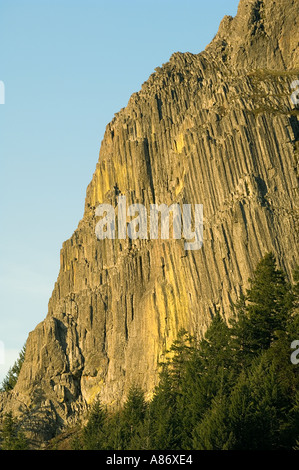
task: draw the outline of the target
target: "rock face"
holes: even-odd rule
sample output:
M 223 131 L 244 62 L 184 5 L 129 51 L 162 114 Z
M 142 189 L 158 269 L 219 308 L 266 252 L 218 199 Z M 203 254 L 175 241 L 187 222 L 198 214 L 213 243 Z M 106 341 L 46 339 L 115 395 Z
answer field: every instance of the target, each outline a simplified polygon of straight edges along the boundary
M 132 95 L 126 108 L 121 110 L 107 127 L 93 178 L 87 189 L 84 215 L 73 235 L 62 247 L 60 272 L 49 304 L 48 316 L 28 336 L 25 361 L 14 391 L 2 398 L 2 407 L 16 407 L 19 402 L 30 404 L 34 391 L 42 390 L 44 406 L 50 406 L 62 420 L 69 419 L 99 394 L 103 402 L 115 405 L 121 403 L 132 383 L 138 383 L 150 394 L 157 380 L 157 364 L 181 327 L 200 337 L 218 308 L 226 319 L 230 314 L 230 305 L 246 287 L 247 280 L 259 259 L 268 251 L 274 251 L 279 264 L 290 276 L 298 258 L 298 174 L 299 136 L 298 111 L 290 99 L 292 91 L 290 84 L 299 77 L 299 59 L 298 0 L 240 0 L 237 17 L 224 17 L 217 34 L 209 46 L 200 54 L 176 53 L 144 83 L 140 91 Z M 184 240 L 97 239 L 94 228 L 99 219 L 94 212 L 99 203 L 108 203 L 116 207 L 118 194 L 126 195 L 128 205 L 141 202 L 147 209 L 152 204 L 203 204 L 204 218 L 203 247 L 199 250 L 184 250 Z

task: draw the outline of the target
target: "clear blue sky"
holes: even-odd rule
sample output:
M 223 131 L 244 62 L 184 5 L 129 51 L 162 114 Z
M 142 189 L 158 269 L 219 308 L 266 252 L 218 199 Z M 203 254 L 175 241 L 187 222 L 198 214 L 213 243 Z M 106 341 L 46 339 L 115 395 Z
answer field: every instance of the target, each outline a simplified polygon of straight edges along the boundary
M 0 340 L 5 343 L 6 363 L 0 366 L 0 382 L 14 361 L 25 342 L 29 332 L 46 317 L 48 301 L 59 271 L 59 256 L 62 242 L 71 236 L 83 214 L 86 187 L 92 178 L 105 128 L 116 112 L 126 105 L 132 93 L 138 91 L 156 67 L 167 61 L 175 51 L 198 53 L 204 49 L 217 32 L 219 24 L 225 14 L 236 16 L 238 0 L 138 0 L 12 0 L 0 0 L 0 79 L 5 83 L 5 104 L 0 106 L 0 224 Z

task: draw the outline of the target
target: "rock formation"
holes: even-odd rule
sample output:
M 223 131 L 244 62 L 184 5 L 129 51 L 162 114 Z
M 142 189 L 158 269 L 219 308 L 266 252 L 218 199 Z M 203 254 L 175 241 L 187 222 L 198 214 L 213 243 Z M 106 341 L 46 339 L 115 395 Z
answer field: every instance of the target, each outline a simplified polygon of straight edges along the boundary
M 71 419 L 98 395 L 104 403 L 115 405 L 121 403 L 132 383 L 138 383 L 150 394 L 157 380 L 158 363 L 181 327 L 198 336 L 202 335 L 217 308 L 227 320 L 231 314 L 230 305 L 246 287 L 247 280 L 259 259 L 268 251 L 274 251 L 280 266 L 291 276 L 298 258 L 298 175 L 299 136 L 298 111 L 291 101 L 291 83 L 299 78 L 298 0 L 241 0 L 236 17 L 224 17 L 217 34 L 206 50 L 198 54 L 174 53 L 168 62 L 156 70 L 107 126 L 95 171 L 87 190 L 84 215 L 72 237 L 63 244 L 59 274 L 51 297 L 47 317 L 28 336 L 25 360 L 15 390 L 0 399 L 0 409 L 17 408 L 19 403 L 31 403 L 34 392 L 42 391 L 42 403 L 54 411 L 61 420 Z M 128 205 L 141 202 L 146 208 L 153 204 L 204 204 L 204 238 L 201 250 L 184 250 L 184 240 L 109 239 L 98 240 L 94 232 L 98 219 L 94 211 L 100 203 L 108 203 L 116 207 L 118 194 L 126 195 Z

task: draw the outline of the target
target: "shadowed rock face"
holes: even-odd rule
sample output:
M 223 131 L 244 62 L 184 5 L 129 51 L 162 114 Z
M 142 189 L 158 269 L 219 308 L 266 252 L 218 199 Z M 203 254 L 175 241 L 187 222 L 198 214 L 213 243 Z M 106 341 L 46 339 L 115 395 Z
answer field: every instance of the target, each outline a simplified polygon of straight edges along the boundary
M 280 265 L 290 276 L 298 258 L 298 173 L 299 135 L 298 112 L 290 100 L 292 82 L 299 77 L 299 37 L 297 24 L 298 0 L 241 1 L 236 18 L 225 17 L 212 43 L 200 54 L 176 53 L 144 83 L 140 91 L 132 95 L 126 108 L 121 110 L 107 126 L 95 172 L 87 189 L 84 215 L 73 235 L 62 247 L 60 272 L 50 301 L 48 315 L 28 337 L 25 362 L 13 393 L 2 398 L 2 407 L 17 409 L 19 402 L 30 403 L 34 392 L 42 391 L 42 401 L 63 419 L 72 417 L 98 394 L 104 402 L 114 405 L 120 404 L 132 382 L 139 383 L 150 394 L 157 379 L 157 364 L 181 327 L 200 337 L 218 308 L 227 319 L 230 314 L 230 305 L 246 287 L 247 280 L 259 259 L 268 251 L 274 252 Z M 184 251 L 184 240 L 97 240 L 95 232 L 97 205 L 104 202 L 116 206 L 119 192 L 126 196 L 128 204 L 175 203 L 204 204 L 204 240 L 202 250 Z

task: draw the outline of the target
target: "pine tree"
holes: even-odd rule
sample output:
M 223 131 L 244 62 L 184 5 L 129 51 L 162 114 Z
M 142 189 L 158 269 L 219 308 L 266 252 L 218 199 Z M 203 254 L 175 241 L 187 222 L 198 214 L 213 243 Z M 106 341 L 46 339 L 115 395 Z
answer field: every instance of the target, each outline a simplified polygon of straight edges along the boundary
M 229 389 L 237 372 L 238 367 L 236 366 L 234 349 L 233 351 L 231 344 L 231 331 L 219 312 L 217 312 L 193 356 L 191 363 L 194 361 L 193 369 L 188 380 L 190 386 L 192 380 L 194 381 L 193 394 L 193 398 L 191 402 L 195 401 L 197 409 L 197 414 L 200 416 L 209 408 L 213 399 L 218 393 L 221 388 L 224 392 Z M 193 389 L 188 387 L 190 391 Z
M 171 375 L 168 369 L 167 365 L 163 365 L 160 374 L 160 380 L 158 385 L 155 390 L 154 395 L 150 404 L 151 426 L 151 448 L 157 450 L 172 449 L 176 449 L 180 448 L 179 443 L 181 430 L 177 413 L 177 395 L 174 389 Z
M 169 355 L 164 364 L 164 368 L 166 366 L 171 377 L 172 385 L 173 389 L 179 394 L 184 386 L 186 367 L 189 362 L 192 355 L 194 351 L 194 338 L 184 329 L 180 329 L 178 333 L 177 338 L 173 343 L 170 349 L 166 354 L 170 354 Z
M 11 412 L 10 412 L 5 415 L 1 431 L 1 450 L 28 450 L 28 442 L 23 433 L 18 428 L 18 424 L 16 420 L 13 416 Z
M 19 374 L 25 358 L 26 344 L 22 349 L 17 359 L 13 365 L 9 370 L 1 385 L 1 390 L 4 391 L 9 391 L 13 389 L 17 382 Z
M 99 404 L 92 412 L 84 432 L 83 449 L 87 448 L 124 450 L 143 449 L 168 450 L 194 449 L 217 450 L 239 450 L 243 449 L 258 450 L 294 449 L 299 448 L 299 367 L 292 363 L 290 359 L 292 341 L 299 338 L 299 268 L 294 273 L 294 286 L 288 283 L 283 272 L 276 268 L 274 256 L 270 253 L 261 260 L 249 281 L 249 288 L 235 305 L 235 317 L 229 326 L 217 311 L 203 338 L 198 342 L 184 330 L 180 330 L 161 367 L 159 382 L 149 403 L 145 401 L 144 392 L 138 387 L 132 385 L 123 408 L 108 415 Z
M 274 255 L 268 254 L 258 265 L 250 282 L 250 286 L 246 296 L 241 297 L 237 305 L 238 316 L 232 323 L 233 327 L 227 333 L 227 349 L 223 348 L 224 343 L 219 340 L 222 327 L 218 317 L 213 321 L 204 340 L 198 345 L 204 366 L 203 371 L 199 361 L 199 394 L 201 401 L 197 400 L 197 410 L 201 405 L 203 413 L 198 415 L 199 421 L 194 427 L 193 442 L 197 449 L 265 449 L 292 448 L 298 439 L 299 419 L 298 392 L 299 388 L 298 371 L 291 363 L 290 358 L 291 337 L 298 336 L 299 316 L 296 312 L 296 295 L 297 283 L 292 289 L 285 279 L 285 275 L 275 267 Z M 217 385 L 221 390 L 216 396 Z M 213 397 L 211 402 L 207 399 L 208 395 Z M 209 391 L 205 396 L 204 390 Z
M 139 386 L 133 385 L 130 388 L 127 399 L 124 405 L 121 415 L 121 420 L 120 425 L 122 432 L 122 445 L 124 449 L 133 450 L 137 445 L 140 446 L 142 440 L 141 436 L 143 431 L 143 426 L 145 418 L 147 407 L 144 392 Z
M 190 377 L 190 371 L 191 359 L 194 355 L 196 348 L 195 340 L 186 330 L 180 329 L 177 338 L 173 343 L 169 351 L 166 352 L 166 358 L 163 364 L 161 364 L 160 382 L 155 392 L 151 407 L 153 426 L 152 438 L 154 447 L 159 445 L 159 449 L 165 448 L 170 449 L 189 448 L 191 437 L 191 428 L 192 424 L 190 420 L 189 406 L 187 393 L 188 389 L 188 377 Z
M 230 436 L 230 430 L 228 425 L 227 410 L 228 405 L 226 396 L 221 389 L 218 394 L 212 399 L 211 404 L 193 430 L 193 449 L 198 450 L 224 450 L 228 448 L 231 437 Z
M 246 359 L 251 359 L 262 350 L 268 349 L 275 338 L 279 330 L 285 330 L 292 307 L 292 298 L 290 286 L 286 281 L 285 275 L 281 270 L 276 268 L 275 258 L 273 254 L 269 253 L 259 262 L 252 278 L 249 279 L 250 286 L 246 295 L 242 297 L 237 305 L 238 313 L 238 321 L 233 323 L 235 337 L 236 339 L 236 348 L 239 353 L 243 354 L 241 361 L 244 365 L 247 364 Z
M 290 405 L 289 399 L 284 392 L 278 379 L 276 369 L 274 365 L 266 352 L 259 358 L 253 361 L 253 364 L 247 375 L 242 374 L 233 391 L 231 397 L 231 401 L 229 409 L 229 416 L 235 440 L 233 449 L 268 450 L 277 450 L 285 447 L 285 436 L 289 425 L 288 420 L 288 409 Z
M 81 441 L 82 441 L 82 446 L 84 450 L 100 450 L 106 448 L 106 428 L 105 430 L 107 414 L 98 398 L 94 403 L 90 411 L 87 424 L 85 425 L 83 429 Z

